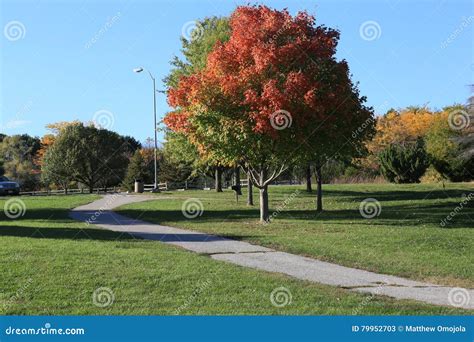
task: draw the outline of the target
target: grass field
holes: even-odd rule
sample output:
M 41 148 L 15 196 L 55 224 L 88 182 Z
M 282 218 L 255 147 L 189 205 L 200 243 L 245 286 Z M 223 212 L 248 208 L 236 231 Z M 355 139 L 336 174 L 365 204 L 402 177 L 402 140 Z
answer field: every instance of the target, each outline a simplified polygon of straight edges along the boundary
M 411 301 L 397 301 L 389 298 L 355 293 L 342 289 L 295 280 L 285 276 L 256 271 L 217 261 L 157 242 L 133 239 L 128 236 L 89 227 L 69 219 L 66 212 L 71 208 L 93 200 L 97 196 L 81 195 L 49 197 L 21 197 L 26 207 L 25 216 L 12 220 L 0 213 L 0 314 L 33 314 L 37 315 L 74 314 L 118 314 L 122 315 L 161 314 L 371 314 L 418 314 L 467 314 L 463 310 L 427 305 Z M 273 290 L 283 286 L 291 292 L 292 302 L 282 308 L 271 304 L 270 296 Z M 218 195 L 200 192 L 210 197 L 205 202 L 208 209 L 207 215 L 212 214 L 211 203 L 218 207 L 228 202 L 217 200 L 231 198 L 228 193 Z M 105 307 L 96 306 L 106 297 L 99 297 L 94 305 L 93 295 L 99 288 L 108 288 L 109 295 L 114 297 L 113 303 Z M 239 220 L 261 229 L 249 216 L 254 212 L 239 206 L 242 216 L 233 217 L 228 221 Z M 219 210 L 215 209 L 215 216 L 202 216 L 203 220 L 216 224 Z M 182 199 L 159 203 L 180 207 Z M 0 206 L 4 207 L 6 199 L 0 199 Z M 166 213 L 162 207 L 156 214 Z M 136 208 L 131 213 L 138 213 Z
M 325 185 L 323 189 L 325 211 L 319 214 L 314 211 L 315 195 L 306 193 L 303 187 L 288 187 L 278 186 L 270 187 L 270 211 L 276 213 L 270 225 L 263 225 L 258 222 L 258 196 L 256 196 L 256 207 L 247 208 L 244 195 L 236 205 L 232 191 L 221 193 L 199 191 L 173 192 L 157 194 L 168 199 L 161 201 L 146 202 L 127 205 L 119 210 L 122 214 L 152 222 L 222 235 L 298 254 L 310 256 L 348 266 L 447 285 L 466 287 L 474 287 L 474 201 L 466 201 L 464 196 L 474 191 L 474 184 L 459 184 L 435 185 L 416 184 L 412 185 L 375 184 L 367 185 Z M 192 220 L 184 217 L 181 211 L 183 201 L 188 198 L 198 198 L 202 203 L 203 215 Z M 359 211 L 360 202 L 368 198 L 374 198 L 380 202 L 380 215 L 371 219 L 363 218 Z M 458 207 L 464 199 L 465 203 L 444 229 L 439 223 Z

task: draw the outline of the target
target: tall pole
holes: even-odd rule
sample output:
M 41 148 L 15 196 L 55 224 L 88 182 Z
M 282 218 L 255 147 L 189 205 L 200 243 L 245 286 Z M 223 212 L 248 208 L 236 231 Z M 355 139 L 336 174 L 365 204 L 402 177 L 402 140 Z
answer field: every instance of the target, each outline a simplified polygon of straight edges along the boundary
M 156 103 L 156 84 L 155 79 L 149 70 L 143 68 L 143 67 L 140 67 L 133 69 L 134 72 L 139 73 L 143 72 L 145 70 L 147 71 L 153 83 L 153 101 L 154 123 L 154 187 L 153 191 L 155 192 L 159 192 L 157 174 L 158 174 L 157 167 L 157 124 Z
M 154 118 L 154 191 L 158 191 L 157 172 L 157 126 L 156 105 L 156 91 L 155 78 L 150 74 L 151 78 L 152 76 L 153 84 L 153 98 Z

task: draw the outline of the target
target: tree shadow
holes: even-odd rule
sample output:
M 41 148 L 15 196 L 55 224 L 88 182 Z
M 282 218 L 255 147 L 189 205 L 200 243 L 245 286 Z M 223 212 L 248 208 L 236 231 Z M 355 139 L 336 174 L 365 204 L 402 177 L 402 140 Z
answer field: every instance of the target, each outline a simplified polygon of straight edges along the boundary
M 349 196 L 353 201 L 361 201 L 367 198 L 374 198 L 380 201 L 404 201 L 413 200 L 436 199 L 456 199 L 467 193 L 474 192 L 474 188 L 472 189 L 461 190 L 457 189 L 439 189 L 433 190 L 415 191 L 408 189 L 404 191 L 403 190 L 387 191 L 362 191 L 340 190 L 325 190 L 323 187 L 323 196 L 339 198 L 345 198 L 342 200 L 347 201 Z
M 432 225 L 442 228 L 474 228 L 472 218 L 474 214 L 471 208 L 466 207 L 451 219 L 445 227 L 441 227 L 442 220 L 448 217 L 455 207 L 451 204 L 436 204 L 419 206 L 407 205 L 385 206 L 381 202 L 380 213 L 372 218 L 364 218 L 358 208 L 354 209 L 326 210 L 319 213 L 314 210 L 291 210 L 273 211 L 270 207 L 270 215 L 273 220 L 284 220 L 326 222 L 333 224 L 379 226 L 399 226 L 397 227 Z M 218 222 L 224 225 L 228 222 L 258 222 L 259 214 L 257 210 L 204 210 L 202 215 L 192 219 L 186 218 L 180 210 L 163 210 L 143 211 L 135 209 L 127 209 L 119 212 L 124 216 L 158 224 L 169 224 L 169 222 L 177 222 L 192 221 L 198 229 L 199 224 L 214 223 Z
M 79 228 L 65 228 L 61 227 L 57 228 L 50 228 L 40 227 L 40 228 L 25 226 L 0 226 L 0 236 L 20 237 L 24 237 L 44 239 L 59 239 L 82 240 L 105 240 L 109 241 L 116 240 L 135 240 L 137 238 L 127 233 L 120 233 L 104 229 L 86 228 L 81 229 Z

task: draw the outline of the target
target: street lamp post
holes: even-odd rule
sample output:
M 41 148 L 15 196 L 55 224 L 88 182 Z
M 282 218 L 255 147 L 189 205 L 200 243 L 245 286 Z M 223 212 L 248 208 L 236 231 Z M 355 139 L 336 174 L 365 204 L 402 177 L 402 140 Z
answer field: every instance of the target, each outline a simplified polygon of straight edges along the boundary
M 159 192 L 158 184 L 157 179 L 157 126 L 156 105 L 156 84 L 155 79 L 151 73 L 150 71 L 146 70 L 152 80 L 153 84 L 153 100 L 154 122 L 154 187 L 153 192 Z M 133 69 L 134 72 L 139 73 L 145 70 L 142 66 L 137 68 Z

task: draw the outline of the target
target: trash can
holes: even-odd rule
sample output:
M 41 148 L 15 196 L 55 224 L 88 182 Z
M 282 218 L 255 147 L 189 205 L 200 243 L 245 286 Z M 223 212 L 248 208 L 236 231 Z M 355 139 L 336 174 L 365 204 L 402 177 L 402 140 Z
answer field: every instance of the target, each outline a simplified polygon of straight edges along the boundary
M 135 193 L 143 193 L 144 191 L 144 185 L 142 181 L 141 180 L 137 180 L 135 181 L 135 185 L 134 187 Z

